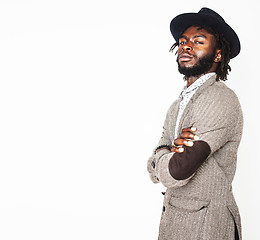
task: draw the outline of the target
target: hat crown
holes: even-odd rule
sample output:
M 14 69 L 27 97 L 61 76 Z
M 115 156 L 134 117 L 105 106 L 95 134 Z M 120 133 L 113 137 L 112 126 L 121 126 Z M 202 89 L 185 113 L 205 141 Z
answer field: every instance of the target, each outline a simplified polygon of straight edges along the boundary
M 208 8 L 204 7 L 205 8 L 201 8 L 201 10 L 197 13 L 206 15 L 217 18 L 218 19 L 223 21 L 224 23 L 225 21 L 219 14 L 212 10 Z

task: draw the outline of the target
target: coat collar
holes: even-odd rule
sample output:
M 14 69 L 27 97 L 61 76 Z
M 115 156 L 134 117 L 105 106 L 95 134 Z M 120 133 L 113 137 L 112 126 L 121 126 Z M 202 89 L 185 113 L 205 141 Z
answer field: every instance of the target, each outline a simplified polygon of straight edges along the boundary
M 195 93 L 190 100 L 190 102 L 192 102 L 197 99 L 200 94 L 207 88 L 212 85 L 216 82 L 216 74 L 214 75 L 207 80 L 204 84 L 199 87 L 199 88 Z M 187 107 L 191 104 L 188 104 L 186 108 L 187 110 Z

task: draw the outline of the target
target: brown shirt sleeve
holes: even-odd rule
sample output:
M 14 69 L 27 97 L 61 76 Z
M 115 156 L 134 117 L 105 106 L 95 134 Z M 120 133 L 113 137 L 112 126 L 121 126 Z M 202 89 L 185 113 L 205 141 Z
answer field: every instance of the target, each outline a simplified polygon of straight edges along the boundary
M 207 142 L 203 141 L 199 140 L 201 141 L 194 141 L 194 145 L 191 147 L 182 146 L 184 147 L 184 152 L 182 153 L 175 153 L 172 157 L 169 162 L 169 171 L 172 177 L 177 180 L 183 180 L 189 178 L 202 164 L 207 158 L 211 152 L 210 146 L 209 146 Z

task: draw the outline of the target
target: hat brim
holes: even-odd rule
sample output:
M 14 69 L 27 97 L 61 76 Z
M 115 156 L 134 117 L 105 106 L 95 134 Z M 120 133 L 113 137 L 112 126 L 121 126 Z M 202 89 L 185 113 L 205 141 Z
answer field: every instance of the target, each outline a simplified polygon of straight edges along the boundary
M 233 29 L 225 22 L 215 17 L 200 13 L 186 13 L 177 16 L 171 21 L 170 26 L 170 30 L 173 36 L 176 41 L 180 38 L 180 34 L 190 26 L 194 25 L 203 26 L 201 27 L 206 26 L 210 27 L 217 32 L 223 34 L 225 38 L 230 44 L 231 49 L 231 53 L 230 58 L 232 58 L 236 57 L 239 53 L 241 48 L 239 39 L 237 35 Z

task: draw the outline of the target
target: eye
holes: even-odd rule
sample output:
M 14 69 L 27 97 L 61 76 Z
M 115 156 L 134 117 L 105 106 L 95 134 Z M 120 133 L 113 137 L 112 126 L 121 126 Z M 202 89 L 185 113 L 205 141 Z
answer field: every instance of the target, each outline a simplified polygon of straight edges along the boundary
M 203 42 L 199 41 L 195 41 L 195 44 L 205 44 Z
M 183 45 L 187 42 L 184 41 L 179 41 L 179 45 Z

